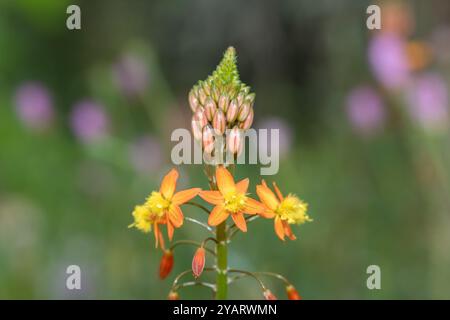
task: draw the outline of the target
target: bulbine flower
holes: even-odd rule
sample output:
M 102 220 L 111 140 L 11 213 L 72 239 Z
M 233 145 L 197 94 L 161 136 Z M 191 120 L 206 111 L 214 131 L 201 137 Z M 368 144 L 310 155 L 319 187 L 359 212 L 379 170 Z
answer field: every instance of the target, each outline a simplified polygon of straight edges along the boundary
M 167 226 L 167 231 L 169 240 L 173 239 L 174 228 L 179 228 L 183 223 L 184 216 L 179 206 L 197 196 L 201 189 L 199 188 L 192 188 L 175 193 L 177 179 L 179 175 L 177 169 L 172 169 L 163 179 L 159 191 L 153 191 L 148 197 L 143 205 L 136 206 L 132 214 L 134 218 L 134 222 L 129 227 L 135 227 L 145 233 L 150 232 L 153 225 L 156 245 L 157 248 L 159 242 L 164 249 L 164 240 L 159 225 L 163 224 Z
M 217 185 L 219 190 L 206 191 L 201 191 L 199 195 L 206 201 L 214 205 L 215 205 L 209 216 L 208 223 L 212 226 L 216 226 L 225 221 L 231 214 L 232 219 L 236 225 L 241 231 L 246 232 L 247 230 L 246 222 L 244 217 L 244 213 L 249 214 L 260 214 L 264 212 L 265 208 L 261 203 L 247 196 L 247 191 L 249 183 L 249 179 L 247 178 L 242 180 L 235 184 L 234 180 L 230 172 L 224 166 L 219 166 L 216 170 L 216 177 Z
M 172 270 L 174 263 L 174 259 L 173 252 L 170 250 L 165 250 L 162 258 L 160 264 L 159 273 L 160 279 L 164 279 L 169 275 Z
M 299 198 L 291 194 L 285 197 L 284 198 L 274 181 L 273 185 L 276 193 L 276 196 L 268 187 L 264 180 L 263 180 L 261 185 L 257 185 L 256 190 L 258 196 L 263 204 L 265 205 L 266 209 L 261 215 L 266 218 L 273 218 L 274 220 L 275 233 L 283 242 L 286 235 L 291 241 L 296 239 L 289 225 L 292 224 L 302 224 L 313 220 L 306 214 L 307 208 L 307 204 L 299 199 Z
M 202 274 L 205 264 L 205 250 L 202 246 L 196 250 L 196 251 L 192 261 L 192 269 L 194 277 L 197 278 Z

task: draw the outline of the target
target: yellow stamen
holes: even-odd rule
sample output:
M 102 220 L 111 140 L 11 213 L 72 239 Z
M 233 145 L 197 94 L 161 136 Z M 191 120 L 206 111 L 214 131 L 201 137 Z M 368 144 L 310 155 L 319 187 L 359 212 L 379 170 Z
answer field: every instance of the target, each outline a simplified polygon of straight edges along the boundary
M 231 213 L 235 213 L 242 212 L 245 206 L 247 197 L 243 193 L 239 193 L 235 191 L 234 191 L 227 193 L 224 197 L 225 202 L 224 206 L 227 211 Z
M 278 214 L 283 221 L 287 221 L 290 224 L 302 224 L 313 220 L 306 213 L 308 205 L 297 197 L 290 194 L 281 202 L 276 210 L 276 214 Z
M 163 197 L 163 195 L 159 192 L 153 191 L 146 201 L 145 206 L 147 206 L 149 210 L 155 217 L 156 218 L 162 218 L 171 205 L 171 202 Z

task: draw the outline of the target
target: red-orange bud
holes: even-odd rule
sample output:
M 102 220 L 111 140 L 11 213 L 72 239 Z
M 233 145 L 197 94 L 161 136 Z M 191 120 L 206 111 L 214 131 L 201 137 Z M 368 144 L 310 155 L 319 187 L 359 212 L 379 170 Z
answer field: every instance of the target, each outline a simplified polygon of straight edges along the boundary
M 179 296 L 177 292 L 175 291 L 170 291 L 168 295 L 168 300 L 179 300 Z
M 266 289 L 263 294 L 264 294 L 265 299 L 268 300 L 278 300 L 276 296 L 268 289 Z
M 192 261 L 192 269 L 194 277 L 197 278 L 202 274 L 205 264 L 205 250 L 203 247 L 199 247 L 196 251 Z
M 298 292 L 295 288 L 294 286 L 290 285 L 289 284 L 286 288 L 287 295 L 289 300 L 300 300 L 302 299 Z
M 168 250 L 166 250 L 163 255 L 160 263 L 159 274 L 159 275 L 161 279 L 165 279 L 170 273 L 173 267 L 174 263 L 174 259 L 172 251 Z

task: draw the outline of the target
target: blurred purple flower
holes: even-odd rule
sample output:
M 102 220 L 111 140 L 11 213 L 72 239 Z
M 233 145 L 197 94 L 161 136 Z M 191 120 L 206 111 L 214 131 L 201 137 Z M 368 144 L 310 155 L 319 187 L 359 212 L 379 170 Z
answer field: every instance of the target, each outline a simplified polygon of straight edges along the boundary
M 92 142 L 102 138 L 107 134 L 109 123 L 109 119 L 104 110 L 103 106 L 92 101 L 88 100 L 83 100 L 75 105 L 70 116 L 71 127 L 75 135 L 83 142 Z
M 15 106 L 19 117 L 26 126 L 32 129 L 40 130 L 48 128 L 53 121 L 54 117 L 53 100 L 47 88 L 41 84 L 36 82 L 28 82 L 19 86 L 15 95 Z
M 159 169 L 163 161 L 161 146 L 157 139 L 150 135 L 146 135 L 138 138 L 130 147 L 130 160 L 132 164 L 136 171 L 144 174 L 153 173 Z
M 287 155 L 292 147 L 294 134 L 291 126 L 284 120 L 280 118 L 276 117 L 267 117 L 258 122 L 256 126 L 259 129 L 268 129 L 268 138 L 267 142 L 268 142 L 266 147 L 262 146 L 263 150 L 259 150 L 266 153 L 271 150 L 271 146 L 270 129 L 279 129 L 279 154 L 281 158 Z
M 359 86 L 351 91 L 347 98 L 346 109 L 349 120 L 355 130 L 364 135 L 371 135 L 377 132 L 384 124 L 386 115 L 383 103 L 381 98 L 375 90 L 367 86 Z
M 409 72 L 408 59 L 405 42 L 401 37 L 388 33 L 380 33 L 371 38 L 369 45 L 368 54 L 369 62 L 375 77 L 383 86 L 389 89 L 395 89 L 404 86 L 407 82 L 409 78 Z
M 432 73 L 427 73 L 415 79 L 408 92 L 409 108 L 411 115 L 416 121 L 426 129 L 437 130 L 446 128 L 449 118 L 449 100 L 447 83 L 438 74 Z
M 149 76 L 147 66 L 145 62 L 141 57 L 131 54 L 127 54 L 122 57 L 114 67 L 113 72 L 115 80 L 118 86 L 124 95 L 129 96 L 139 95 L 143 93 L 147 87 L 149 82 Z

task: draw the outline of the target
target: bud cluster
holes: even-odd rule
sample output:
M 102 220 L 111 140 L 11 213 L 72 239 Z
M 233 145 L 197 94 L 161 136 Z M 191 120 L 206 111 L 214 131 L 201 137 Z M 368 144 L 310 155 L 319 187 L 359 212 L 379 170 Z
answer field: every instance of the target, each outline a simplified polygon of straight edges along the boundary
M 201 141 L 205 152 L 210 153 L 214 150 L 214 136 L 222 136 L 227 133 L 226 140 L 227 150 L 233 153 L 238 153 L 242 146 L 243 132 L 252 126 L 254 115 L 253 105 L 255 100 L 255 94 L 250 92 L 250 88 L 240 81 L 236 64 L 236 56 L 235 49 L 231 47 L 227 49 L 221 62 L 211 76 L 204 81 L 200 81 L 191 90 L 189 94 L 189 102 L 193 115 L 191 125 L 194 137 L 197 141 Z

